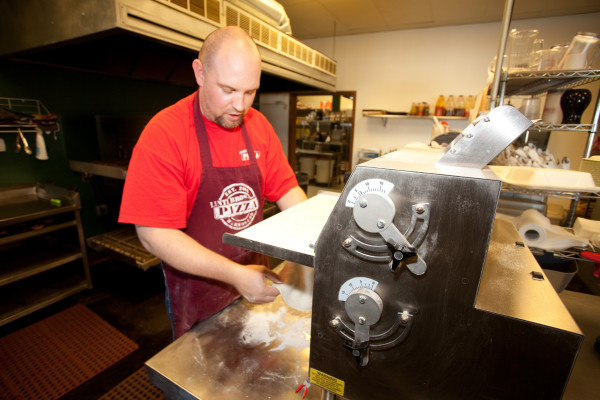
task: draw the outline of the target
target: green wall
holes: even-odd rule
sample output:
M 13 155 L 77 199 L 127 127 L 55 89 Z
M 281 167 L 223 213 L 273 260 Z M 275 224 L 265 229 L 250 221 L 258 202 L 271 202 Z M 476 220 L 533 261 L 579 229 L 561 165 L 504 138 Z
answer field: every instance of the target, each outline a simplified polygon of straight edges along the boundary
M 0 60 L 0 97 L 31 99 L 39 99 L 51 113 L 59 116 L 60 130 L 55 139 L 50 135 L 44 135 L 50 160 L 42 161 L 22 152 L 15 153 L 16 133 L 0 132 L 0 136 L 6 142 L 7 152 L 0 152 L 0 186 L 40 182 L 53 182 L 60 186 L 79 189 L 82 201 L 82 216 L 86 238 L 117 227 L 118 207 L 123 181 L 114 179 L 98 177 L 83 179 L 82 175 L 69 169 L 69 159 L 87 161 L 100 159 L 95 121 L 95 115 L 114 115 L 123 116 L 152 115 L 183 97 L 193 92 L 195 88 L 181 87 L 153 82 L 113 77 L 31 64 Z M 108 214 L 100 216 L 95 212 L 98 204 L 107 204 Z M 35 133 L 26 133 L 26 139 L 35 151 Z

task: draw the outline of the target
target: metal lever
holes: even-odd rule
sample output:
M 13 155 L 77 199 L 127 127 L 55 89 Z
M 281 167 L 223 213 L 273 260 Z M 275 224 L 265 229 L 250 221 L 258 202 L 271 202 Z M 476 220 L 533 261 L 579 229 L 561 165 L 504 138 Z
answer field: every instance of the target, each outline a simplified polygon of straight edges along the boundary
M 421 275 L 426 272 L 427 266 L 425 262 L 417 255 L 416 248 L 412 246 L 391 221 L 390 222 L 385 228 L 385 229 L 379 232 L 392 252 L 392 263 L 391 267 L 392 271 L 395 271 L 398 265 L 403 261 L 409 270 L 416 275 Z
M 358 226 L 364 230 L 371 233 L 379 233 L 386 243 L 392 254 L 392 260 L 391 267 L 394 272 L 402 261 L 414 275 L 421 275 L 425 273 L 427 269 L 427 265 L 417 253 L 416 249 L 398 229 L 393 223 L 393 219 L 395 215 L 395 206 L 392 200 L 387 196 L 381 193 L 373 192 L 361 196 L 356 203 L 353 210 L 353 216 Z M 419 235 L 416 241 L 417 246 L 423 238 L 428 225 L 428 205 L 424 204 L 413 206 L 413 213 L 420 214 L 427 214 L 426 222 L 423 226 L 424 230 Z M 416 217 L 413 216 L 414 224 L 416 224 Z M 411 222 L 411 229 L 415 228 Z
M 350 350 L 356 362 L 360 366 L 367 366 L 369 359 L 369 342 L 363 343 L 358 345 L 353 342 L 349 341 L 345 341 L 344 347 Z
M 362 366 L 366 366 L 369 360 L 369 335 L 370 327 L 379 321 L 383 307 L 383 302 L 377 293 L 372 290 L 365 288 L 359 288 L 352 292 L 346 300 L 345 308 L 348 315 L 355 325 L 354 334 L 354 339 L 346 341 L 345 346 L 350 350 L 358 365 Z

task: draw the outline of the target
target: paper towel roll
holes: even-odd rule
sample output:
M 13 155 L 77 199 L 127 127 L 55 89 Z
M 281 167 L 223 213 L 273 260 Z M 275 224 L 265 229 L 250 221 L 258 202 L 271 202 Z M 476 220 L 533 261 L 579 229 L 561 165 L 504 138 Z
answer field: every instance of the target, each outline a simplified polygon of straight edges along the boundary
M 520 217 L 514 219 L 514 224 L 524 241 L 528 246 L 535 247 L 539 247 L 539 245 L 545 243 L 547 238 L 546 232 L 551 226 L 549 220 L 535 209 L 528 209 L 522 213 Z
M 589 241 L 585 239 L 577 237 L 559 226 L 552 225 L 549 219 L 535 209 L 528 209 L 522 213 L 520 217 L 514 218 L 513 222 L 524 242 L 528 246 L 548 250 L 563 250 L 573 247 L 585 247 L 589 245 Z

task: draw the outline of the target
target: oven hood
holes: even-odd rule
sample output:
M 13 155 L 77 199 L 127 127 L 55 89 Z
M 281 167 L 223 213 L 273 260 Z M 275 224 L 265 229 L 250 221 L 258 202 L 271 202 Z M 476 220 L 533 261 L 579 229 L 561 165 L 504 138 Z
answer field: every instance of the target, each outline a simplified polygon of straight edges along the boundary
M 335 91 L 336 77 L 336 64 L 334 60 L 300 42 L 280 29 L 285 23 L 271 11 L 249 6 L 257 1 L 232 0 L 21 0 L 0 3 L 0 14 L 6 17 L 0 25 L 0 37 L 11 38 L 0 42 L 0 57 L 11 60 L 31 62 L 123 77 L 156 81 L 176 85 L 195 87 L 191 64 L 207 35 L 221 26 L 237 25 L 249 33 L 257 43 L 262 57 L 263 80 L 260 91 L 281 91 L 311 89 Z

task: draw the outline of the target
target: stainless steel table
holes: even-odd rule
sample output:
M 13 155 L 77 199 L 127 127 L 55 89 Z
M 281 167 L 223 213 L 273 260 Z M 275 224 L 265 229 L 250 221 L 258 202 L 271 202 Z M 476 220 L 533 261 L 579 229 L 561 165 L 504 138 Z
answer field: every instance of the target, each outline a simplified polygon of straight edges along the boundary
M 147 362 L 146 366 L 150 380 L 163 391 L 168 399 L 198 399 L 207 400 L 232 399 L 281 400 L 302 398 L 303 391 L 297 394 L 296 390 L 308 376 L 308 368 L 311 322 L 311 312 L 295 310 L 287 306 L 279 296 L 273 303 L 258 305 L 240 300 L 213 317 L 197 325 Z M 331 193 L 322 193 L 290 209 L 286 210 L 229 238 L 235 245 L 240 238 L 261 238 L 255 250 L 276 257 L 312 266 L 314 255 L 313 246 L 339 195 Z M 308 389 L 306 399 L 321 399 L 321 388 L 314 385 Z M 283 263 L 274 269 L 278 273 L 284 267 Z
M 307 378 L 309 353 L 311 312 L 303 312 L 288 308 L 279 296 L 275 302 L 262 305 L 252 304 L 242 300 L 235 303 L 210 319 L 197 325 L 147 362 L 146 367 L 151 382 L 163 391 L 167 399 L 200 399 L 204 400 L 231 399 L 281 400 L 302 398 L 302 392 L 296 394 L 296 389 Z M 313 384 L 308 391 L 305 399 L 321 399 L 321 389 Z

